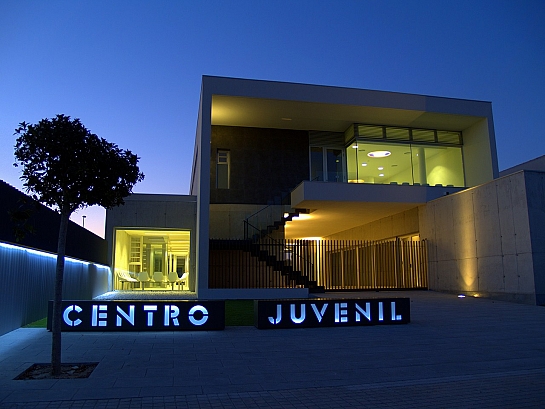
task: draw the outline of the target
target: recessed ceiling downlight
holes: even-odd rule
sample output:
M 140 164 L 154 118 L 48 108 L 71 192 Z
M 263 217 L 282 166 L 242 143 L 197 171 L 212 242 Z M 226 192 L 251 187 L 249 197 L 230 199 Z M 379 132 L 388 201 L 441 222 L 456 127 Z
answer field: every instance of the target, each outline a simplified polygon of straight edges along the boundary
M 389 151 L 372 151 L 367 154 L 368 157 L 374 158 L 378 158 L 387 157 L 391 155 L 391 152 Z

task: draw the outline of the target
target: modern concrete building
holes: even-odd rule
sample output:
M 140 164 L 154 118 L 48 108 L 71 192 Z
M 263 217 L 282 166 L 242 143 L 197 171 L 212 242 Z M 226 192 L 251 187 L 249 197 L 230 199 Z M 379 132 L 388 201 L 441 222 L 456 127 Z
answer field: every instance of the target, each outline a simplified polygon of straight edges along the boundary
M 199 299 L 305 297 L 309 291 L 417 288 L 466 293 L 540 304 L 545 303 L 544 246 L 545 236 L 544 173 L 523 171 L 499 178 L 491 103 L 486 102 L 335 87 L 203 76 L 189 196 L 132 195 L 125 206 L 107 212 L 106 239 L 112 242 L 111 256 L 116 288 L 173 289 L 195 292 Z

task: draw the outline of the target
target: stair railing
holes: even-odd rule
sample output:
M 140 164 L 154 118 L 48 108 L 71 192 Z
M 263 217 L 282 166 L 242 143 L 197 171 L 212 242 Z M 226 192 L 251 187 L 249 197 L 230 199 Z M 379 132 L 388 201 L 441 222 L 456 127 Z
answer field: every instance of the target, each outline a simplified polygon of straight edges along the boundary
M 260 249 L 263 249 L 273 256 L 279 261 L 283 262 L 285 266 L 290 266 L 294 271 L 298 271 L 310 281 L 311 277 L 315 275 L 314 262 L 300 253 L 299 248 L 302 247 L 303 240 L 292 240 L 286 239 L 278 240 L 268 235 L 255 242 L 259 245 Z M 271 253 L 271 249 L 274 251 Z
M 273 203 L 265 206 L 249 216 L 243 221 L 244 225 L 244 239 L 250 239 L 255 234 L 259 233 L 261 236 L 261 232 L 271 226 L 277 221 L 281 221 L 285 212 L 290 209 L 290 205 L 285 202 L 291 193 L 286 193 L 280 196 L 280 203 Z

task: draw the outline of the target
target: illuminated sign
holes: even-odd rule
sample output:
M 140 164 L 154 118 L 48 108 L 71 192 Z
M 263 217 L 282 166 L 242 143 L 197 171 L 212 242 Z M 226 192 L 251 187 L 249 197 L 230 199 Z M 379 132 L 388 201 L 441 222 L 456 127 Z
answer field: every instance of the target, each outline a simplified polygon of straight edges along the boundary
M 223 330 L 225 326 L 225 301 L 208 301 L 184 300 L 160 301 L 154 300 L 152 301 L 62 301 L 62 331 L 155 331 L 204 330 Z M 50 300 L 47 326 L 50 331 L 52 320 L 52 302 Z
M 260 329 L 289 328 L 324 327 L 406 324 L 410 322 L 410 298 L 358 299 L 333 299 L 317 298 L 315 299 L 259 300 L 254 301 L 254 322 L 256 327 Z

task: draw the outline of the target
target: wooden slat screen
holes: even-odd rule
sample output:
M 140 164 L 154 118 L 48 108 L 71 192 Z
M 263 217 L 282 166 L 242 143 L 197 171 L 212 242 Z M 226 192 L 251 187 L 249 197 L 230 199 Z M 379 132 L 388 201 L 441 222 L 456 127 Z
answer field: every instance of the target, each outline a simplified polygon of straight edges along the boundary
M 405 241 L 400 239 L 380 242 L 349 240 L 282 240 L 264 239 L 257 243 L 247 240 L 210 240 L 209 288 L 291 288 L 316 285 L 321 286 L 326 290 L 391 289 L 419 289 L 428 287 L 427 254 L 426 241 Z

